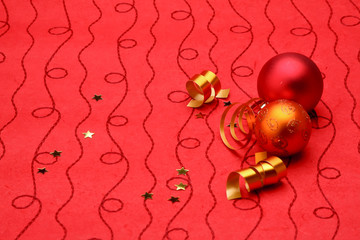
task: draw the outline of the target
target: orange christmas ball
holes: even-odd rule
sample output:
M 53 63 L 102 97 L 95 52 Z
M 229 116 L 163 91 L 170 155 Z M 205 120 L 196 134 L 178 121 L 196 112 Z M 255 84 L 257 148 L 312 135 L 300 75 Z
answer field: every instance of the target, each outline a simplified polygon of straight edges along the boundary
M 311 128 L 312 126 L 310 118 L 308 114 L 301 105 L 293 101 L 281 99 L 269 103 L 260 110 L 255 121 L 255 135 L 261 147 L 273 155 L 282 156 L 288 156 L 300 152 L 305 147 L 309 140 L 311 133 Z

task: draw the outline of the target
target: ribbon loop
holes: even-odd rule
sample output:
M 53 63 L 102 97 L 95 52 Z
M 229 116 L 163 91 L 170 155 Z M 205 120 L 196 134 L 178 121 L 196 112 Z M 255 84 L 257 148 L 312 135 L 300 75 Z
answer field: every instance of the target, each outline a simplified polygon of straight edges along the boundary
M 237 149 L 241 149 L 247 146 L 251 140 L 253 131 L 254 131 L 255 119 L 257 113 L 257 109 L 262 107 L 264 105 L 265 101 L 259 98 L 253 98 L 243 104 L 237 102 L 232 104 L 226 108 L 222 115 L 220 122 L 220 132 L 221 138 L 224 144 L 229 148 L 233 150 L 238 150 L 230 144 L 225 134 L 225 121 L 226 117 L 231 109 L 235 106 L 240 105 L 235 110 L 231 117 L 230 127 L 230 131 L 232 138 L 241 146 Z M 236 135 L 235 128 L 236 121 L 238 125 L 240 130 L 244 135 L 244 139 L 240 140 L 240 138 Z M 245 130 L 243 122 L 243 118 L 244 116 L 248 126 L 248 131 Z M 245 143 L 240 142 L 245 140 Z
M 227 184 L 226 189 L 227 199 L 230 200 L 242 197 L 239 182 L 241 176 L 245 181 L 245 186 L 248 192 L 262 187 L 268 185 L 276 183 L 282 178 L 286 176 L 287 172 L 286 167 L 284 163 L 279 157 L 273 156 L 266 158 L 266 153 L 263 152 L 255 154 L 257 164 L 244 169 L 235 171 L 230 173 L 227 180 Z
M 186 88 L 188 92 L 192 99 L 186 106 L 196 108 L 201 106 L 205 103 L 211 103 L 215 98 L 227 98 L 229 94 L 230 89 L 221 89 L 221 85 L 220 81 L 216 75 L 216 74 L 210 71 L 206 70 L 201 73 L 202 74 L 197 74 L 192 77 L 186 84 Z

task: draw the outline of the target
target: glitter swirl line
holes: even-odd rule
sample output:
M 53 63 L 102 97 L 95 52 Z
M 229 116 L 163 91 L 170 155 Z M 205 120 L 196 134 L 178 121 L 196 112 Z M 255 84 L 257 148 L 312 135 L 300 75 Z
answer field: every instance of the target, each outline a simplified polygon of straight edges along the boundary
M 188 12 L 189 14 L 190 19 L 191 17 L 192 24 L 190 29 L 186 35 L 181 42 L 178 49 L 178 52 L 176 60 L 177 60 L 177 64 L 181 71 L 185 74 L 188 79 L 190 78 L 190 76 L 184 69 L 180 63 L 180 60 L 179 60 L 181 56 L 180 54 L 182 50 L 182 48 L 185 42 L 191 34 L 193 31 L 195 27 L 195 21 L 194 17 L 192 13 L 192 9 L 190 4 L 189 4 L 187 0 L 184 0 L 184 1 L 187 6 L 189 10 Z
M 47 62 L 44 69 L 45 75 L 44 73 L 43 83 L 51 102 L 52 107 L 42 107 L 35 109 L 32 113 L 33 117 L 38 118 L 45 118 L 51 116 L 55 111 L 58 117 L 56 121 L 50 128 L 40 142 L 37 147 L 35 151 L 34 156 L 31 162 L 31 171 L 33 190 L 33 196 L 31 202 L 26 207 L 30 207 L 35 201 L 39 202 L 39 206 L 42 206 L 41 200 L 36 197 L 37 193 L 36 181 L 35 177 L 34 168 L 34 164 L 37 156 L 41 147 L 54 129 L 58 124 L 61 118 L 61 114 L 55 107 L 55 101 L 49 88 L 48 87 L 46 78 L 48 72 L 47 70 L 50 63 L 53 59 L 56 54 L 62 47 L 72 36 L 72 30 L 71 35 L 61 44 L 57 48 L 51 56 Z M 34 218 L 30 221 L 26 225 L 17 236 L 16 239 L 22 236 L 22 235 L 32 224 L 37 218 L 40 215 L 41 207 L 38 212 Z M 24 65 L 24 61 L 25 55 L 22 60 L 22 66 L 24 73 L 24 79 L 22 83 L 19 87 L 20 87 L 24 84 L 27 77 L 26 71 Z M 71 25 L 65 3 L 65 0 L 63 0 L 64 9 L 70 29 Z M 35 12 L 36 15 L 30 26 L 34 23 L 38 15 L 38 13 L 32 1 L 30 3 Z M 50 110 L 50 112 L 46 114 L 41 115 L 35 115 L 36 112 L 43 110 Z M 26 32 L 31 36 L 32 40 L 32 47 L 34 44 L 34 40 L 33 36 L 29 33 L 29 25 Z
M 155 175 L 149 167 L 147 162 L 149 157 L 153 150 L 154 146 L 154 141 L 147 129 L 146 127 L 146 123 L 151 115 L 153 111 L 153 105 L 148 95 L 147 94 L 147 90 L 150 85 L 154 80 L 156 75 L 156 72 L 150 61 L 149 57 L 153 50 L 157 42 L 157 39 L 153 31 L 154 28 L 158 22 L 160 18 L 159 10 L 158 9 L 156 4 L 156 0 L 153 0 L 153 6 L 156 12 L 156 18 L 151 26 L 149 31 L 153 39 L 153 42 L 146 55 L 146 61 L 152 73 L 150 79 L 145 86 L 143 92 L 146 99 L 150 107 L 150 109 L 148 113 L 143 121 L 143 128 L 145 132 L 149 138 L 152 144 L 151 148 L 148 153 L 145 159 L 145 165 L 150 174 L 152 175 L 154 183 L 153 184 L 149 190 L 149 193 L 153 191 L 157 184 L 157 180 Z M 144 200 L 144 204 L 148 210 L 149 210 L 147 206 L 145 201 Z M 149 227 L 151 223 L 147 226 Z
M 118 46 L 118 56 L 119 62 L 123 69 L 124 73 L 125 84 L 126 84 L 125 94 L 123 98 L 109 116 L 110 117 L 121 104 L 124 100 L 128 92 L 127 72 L 125 67 L 121 59 L 119 48 L 121 47 L 122 37 L 127 33 L 134 27 L 136 23 L 138 18 L 138 14 L 137 10 L 135 6 L 135 1 L 132 1 L 131 5 L 131 9 L 128 11 L 134 11 L 135 15 L 134 19 L 131 25 L 119 36 L 118 41 L 119 45 Z M 151 148 L 146 157 L 145 162 L 145 166 L 150 173 L 155 179 L 155 182 L 153 188 L 155 187 L 156 183 L 156 178 L 152 171 L 149 168 L 146 162 L 152 151 L 154 147 L 153 139 L 147 131 L 145 125 L 147 118 L 151 115 L 152 109 L 152 104 L 146 93 L 147 86 L 150 84 L 154 77 L 154 71 L 153 74 L 151 81 L 148 82 L 144 89 L 144 94 L 151 107 L 150 111 L 146 117 L 143 123 L 143 127 L 146 133 L 150 139 L 151 141 Z M 124 175 L 116 185 L 106 194 L 108 195 L 124 180 L 128 173 L 129 169 L 129 163 L 125 156 L 124 158 L 127 164 L 126 170 Z M 152 222 L 152 215 L 150 211 L 147 207 L 145 201 L 144 202 L 144 206 Z M 118 148 L 121 153 L 122 154 L 123 154 L 121 149 L 119 145 L 118 145 L 110 134 L 109 135 Z M 141 232 L 138 238 L 141 239 L 141 236 L 150 224 L 148 224 Z M 148 60 L 148 55 L 152 48 L 148 51 L 147 56 L 147 63 L 149 63 Z M 153 36 L 152 30 L 150 30 L 150 32 Z M 152 70 L 153 70 L 152 66 L 150 65 L 149 65 Z M 153 24 L 151 28 L 153 27 L 154 23 Z M 150 192 L 153 190 L 149 191 Z
M 295 232 L 294 233 L 294 240 L 297 239 L 298 232 L 298 228 L 296 223 L 291 214 L 291 210 L 293 206 L 297 199 L 297 192 L 295 188 L 291 182 L 288 177 L 285 177 L 285 179 L 291 188 L 293 192 L 293 198 L 290 204 L 289 205 L 287 215 L 288 213 L 289 218 L 292 223 L 294 227 Z
M 84 70 L 84 76 L 78 88 L 78 93 L 86 103 L 88 108 L 88 112 L 84 118 L 77 124 L 74 131 L 74 135 L 79 145 L 80 149 L 80 153 L 78 157 L 72 164 L 68 166 L 65 172 L 68 182 L 71 188 L 71 192 L 68 198 L 58 209 L 55 214 L 55 219 L 57 223 L 62 227 L 63 233 L 62 240 L 66 239 L 67 235 L 67 229 L 64 224 L 60 221 L 59 216 L 61 212 L 68 204 L 72 199 L 74 195 L 75 190 L 74 185 L 71 179 L 70 175 L 70 171 L 81 159 L 83 155 L 84 151 L 83 146 L 80 139 L 78 135 L 78 130 L 81 125 L 88 119 L 91 114 L 92 110 L 91 106 L 89 102 L 84 95 L 82 91 L 82 87 L 87 79 L 87 71 L 86 67 L 81 60 L 81 55 L 84 50 L 90 45 L 88 44 L 80 50 L 77 57 L 80 64 Z M 69 37 L 58 47 L 46 65 L 45 69 L 47 70 L 50 62 L 56 54 L 67 41 L 69 41 L 73 34 L 71 27 L 71 22 L 68 13 L 66 5 L 65 0 L 63 0 L 63 5 L 66 17 L 68 22 L 68 26 L 67 28 L 70 33 Z M 45 72 L 48 73 L 48 71 Z
M 338 232 L 340 225 L 340 218 L 338 214 L 329 200 L 325 194 L 320 184 L 320 180 L 321 172 L 322 169 L 320 168 L 322 161 L 323 158 L 333 143 L 335 139 L 336 135 L 336 128 L 334 123 L 333 122 L 333 114 L 331 110 L 323 100 L 320 100 L 324 105 L 329 112 L 330 114 L 329 125 L 326 126 L 332 126 L 333 130 L 333 134 L 328 144 L 323 151 L 317 161 L 317 171 L 316 182 L 319 190 L 324 199 L 330 207 L 331 211 L 332 211 L 333 215 L 335 215 L 337 219 L 337 222 L 335 230 L 333 235 L 331 239 L 335 239 L 336 236 Z M 315 211 L 314 209 L 314 213 L 315 215 Z
M 148 192 L 152 192 L 155 188 L 157 184 L 157 179 L 154 173 L 150 168 L 148 164 L 148 160 L 153 151 L 155 144 L 153 139 L 151 135 L 146 127 L 146 124 L 151 115 L 153 111 L 153 104 L 151 100 L 148 95 L 147 90 L 155 78 L 156 72 L 149 59 L 151 53 L 157 42 L 157 39 L 153 31 L 154 28 L 160 18 L 159 11 L 156 4 L 156 0 L 153 0 L 153 6 L 156 12 L 156 18 L 152 24 L 150 28 L 149 32 L 153 39 L 153 42 L 146 54 L 146 60 L 147 64 L 151 70 L 151 76 L 149 80 L 145 86 L 143 90 L 143 94 L 150 108 L 142 123 L 143 129 L 151 143 L 151 146 L 144 160 L 145 167 L 150 174 L 153 180 L 153 183 Z M 143 205 L 148 214 L 150 219 L 146 226 L 144 227 L 139 235 L 138 239 L 141 239 L 143 235 L 151 225 L 153 221 L 153 216 L 147 204 L 146 198 L 145 200 L 144 198 Z
M 187 6 L 189 10 L 186 12 L 190 15 L 186 18 L 190 17 L 191 18 L 191 22 L 192 24 L 189 31 L 188 32 L 182 40 L 178 48 L 178 52 L 176 58 L 178 67 L 188 79 L 190 76 L 184 69 L 181 65 L 179 60 L 180 58 L 180 54 L 183 46 L 188 37 L 190 36 L 193 31 L 195 27 L 195 20 L 193 15 L 191 6 L 188 2 L 187 0 L 184 0 L 184 2 Z M 177 134 L 177 144 L 175 150 L 175 155 L 180 167 L 184 167 L 178 152 L 178 149 L 184 139 L 180 141 L 181 134 L 189 122 L 194 113 L 194 109 L 193 107 L 189 115 L 189 116 L 185 122 L 181 127 Z M 193 192 L 193 188 L 191 186 L 191 191 L 189 197 L 186 201 L 185 203 L 175 214 L 168 222 L 165 231 L 165 235 L 164 233 L 163 239 L 168 238 L 168 234 L 176 228 L 170 229 L 169 231 L 170 226 L 172 223 L 189 203 L 192 197 Z M 187 177 L 188 185 L 191 185 L 191 181 L 190 174 L 187 173 Z M 187 234 L 187 230 L 183 228 L 177 228 L 175 229 L 185 231 Z
M 15 239 L 19 239 L 35 221 L 41 213 L 42 209 L 42 204 L 40 200 L 35 196 L 37 195 L 36 180 L 34 174 L 34 164 L 35 156 L 31 163 L 31 171 L 33 191 L 33 195 L 21 195 L 14 198 L 12 202 L 12 206 L 17 209 L 24 209 L 30 207 L 34 202 L 38 202 L 39 208 L 35 215 L 16 236 Z M 34 11 L 35 15 L 31 22 L 29 24 L 26 29 L 27 34 L 31 37 L 31 43 L 29 47 L 24 54 L 21 60 L 21 65 L 24 73 L 24 77 L 21 83 L 14 92 L 11 98 L 12 105 L 14 109 L 14 116 L 1 128 L 0 133 L 8 126 L 14 121 L 18 114 L 17 108 L 15 102 L 15 97 L 20 90 L 23 86 L 27 79 L 27 73 L 24 62 L 26 57 L 34 45 L 35 41 L 34 37 L 30 32 L 31 27 L 37 19 L 38 13 L 36 8 L 31 0 L 30 1 L 30 5 Z M 29 202 L 26 206 L 21 207 L 17 207 L 15 203 L 16 199 L 25 198 L 31 198 L 30 204 Z M 59 114 L 58 119 L 53 125 L 37 147 L 35 155 L 50 133 L 60 120 Z M 0 159 L 4 156 L 5 152 L 5 146 L 0 138 L 4 150 L 2 155 Z
M 205 156 L 212 168 L 212 174 L 209 180 L 208 184 L 208 188 L 209 192 L 211 195 L 213 200 L 213 204 L 209 210 L 206 214 L 205 219 L 205 221 L 207 225 L 210 230 L 212 237 L 212 239 L 215 239 L 215 233 L 209 222 L 209 216 L 211 213 L 215 208 L 217 204 L 217 200 L 215 195 L 213 191 L 212 192 L 212 187 L 211 185 L 215 177 L 216 173 L 216 168 L 214 164 L 211 160 L 209 154 L 209 152 L 215 140 L 215 133 L 213 129 L 211 127 L 209 123 L 209 118 L 213 112 L 217 109 L 219 105 L 219 101 L 217 100 L 215 105 L 207 115 L 205 119 L 205 122 L 207 126 L 211 133 L 211 138 L 210 142 L 207 147 L 205 152 Z
M 65 0 L 62 1 L 62 2 L 68 25 L 67 29 L 69 30 L 64 33 L 70 32 L 69 36 L 59 45 L 50 57 L 46 64 L 44 68 L 44 78 L 43 76 L 44 81 L 44 85 L 47 92 L 51 101 L 52 106 L 53 110 L 49 115 L 51 115 L 55 109 L 55 102 L 53 97 L 49 89 L 47 82 L 47 77 L 49 77 L 49 73 L 51 70 L 52 69 L 49 70 L 49 66 L 55 56 L 68 41 L 72 38 L 73 34 L 73 32 L 71 28 L 71 23 L 70 19 L 66 5 Z
M 208 52 L 208 56 L 213 65 L 215 69 L 213 72 L 216 74 L 218 73 L 218 67 L 214 60 L 213 61 L 212 54 L 211 54 L 216 45 L 217 45 L 218 41 L 218 36 L 211 30 L 210 26 L 212 22 L 216 15 L 215 9 L 214 8 L 209 1 L 210 0 L 206 0 L 206 1 L 208 5 L 211 9 L 212 11 L 212 15 L 207 24 L 207 28 L 208 32 L 209 32 L 214 36 L 215 40 L 211 47 L 210 48 Z
M 278 54 L 278 52 L 271 43 L 270 40 L 271 36 L 272 36 L 276 29 L 276 27 L 273 22 L 268 15 L 268 7 L 270 3 L 271 0 L 268 0 L 265 6 L 264 13 L 265 16 L 269 22 L 272 26 L 272 30 L 269 34 L 267 38 L 268 45 L 269 45 L 276 54 Z
M 233 61 L 231 64 L 231 76 L 232 80 L 239 90 L 241 90 L 247 97 L 252 98 L 250 94 L 243 89 L 235 80 L 234 78 L 235 70 L 234 66 L 235 64 L 238 60 L 251 46 L 254 40 L 254 37 L 251 24 L 246 18 L 242 16 L 239 12 L 234 6 L 231 0 L 228 0 L 230 6 L 235 13 L 242 19 L 246 22 L 248 26 L 247 28 L 251 38 L 248 44 L 239 54 Z
M 18 93 L 25 83 L 27 79 L 27 73 L 24 62 L 27 56 L 31 50 L 34 45 L 35 41 L 35 40 L 33 36 L 30 31 L 31 26 L 32 26 L 37 19 L 38 15 L 38 14 L 37 10 L 33 4 L 32 0 L 30 0 L 30 3 L 34 11 L 35 15 L 31 22 L 29 24 L 26 29 L 27 34 L 31 37 L 31 41 L 30 45 L 24 54 L 21 60 L 21 64 L 24 76 L 22 81 L 17 88 L 16 88 L 11 97 L 11 103 L 14 110 L 14 114 L 12 118 L 0 128 L 0 143 L 2 146 L 2 152 L 0 156 L 0 162 L 4 156 L 6 152 L 6 148 L 5 144 L 2 139 L 1 136 L 2 131 L 7 127 L 17 118 L 18 114 L 18 109 L 15 103 L 15 98 Z M 8 14 L 6 9 L 6 14 L 7 15 L 6 19 L 8 19 Z M 2 2 L 4 5 L 5 10 L 6 8 L 5 4 Z
M 35 174 L 35 170 L 34 165 L 40 149 L 45 142 L 48 137 L 54 129 L 58 124 L 61 118 L 61 116 L 60 112 L 56 109 L 48 107 L 42 107 L 35 109 L 32 113 L 33 117 L 38 118 L 45 118 L 49 116 L 54 112 L 58 113 L 57 114 L 57 119 L 50 128 L 42 139 L 40 143 L 38 144 L 31 162 L 31 167 L 30 165 L 31 172 L 33 191 L 33 195 L 23 195 L 17 196 L 14 200 L 13 198 L 13 202 L 22 197 L 32 197 L 31 202 L 21 209 L 27 208 L 31 206 L 35 201 L 39 203 L 39 209 L 35 216 L 32 218 L 20 232 L 16 237 L 15 239 L 19 239 L 26 231 L 35 221 L 39 216 L 41 212 L 42 208 L 42 204 L 41 200 L 37 198 L 37 188 Z M 47 114 L 40 116 L 35 115 L 36 111 L 40 111 L 42 110 L 51 110 L 50 114 Z M 14 204 L 12 205 L 16 208 Z
M 190 175 L 189 173 L 186 174 L 187 178 L 188 179 L 182 178 L 180 179 L 185 180 L 186 180 L 189 186 L 190 184 L 191 186 L 191 191 L 188 198 L 187 199 L 184 204 L 173 216 L 168 222 L 165 231 L 165 233 L 162 239 L 168 238 L 168 236 L 170 232 L 176 230 L 174 229 L 179 230 L 186 232 L 187 234 L 188 232 L 186 229 L 182 228 L 174 228 L 170 230 L 169 231 L 170 226 L 172 223 L 184 209 L 187 206 L 191 199 L 193 194 L 193 188 L 191 184 L 191 180 Z M 178 150 L 182 143 L 182 141 L 186 140 L 186 138 L 181 140 L 180 139 L 182 131 L 183 131 L 189 122 L 193 115 L 195 110 L 193 107 L 189 116 L 181 127 L 177 134 L 177 144 L 175 149 L 175 153 L 176 159 L 181 167 L 185 167 L 181 160 Z M 167 181 L 167 183 L 173 179 L 177 179 L 176 178 L 172 178 Z
M 127 176 L 129 172 L 130 168 L 129 160 L 127 158 L 124 154 L 121 147 L 112 135 L 109 127 L 112 118 L 117 115 L 113 115 L 122 104 L 126 98 L 128 94 L 128 86 L 127 71 L 122 61 L 120 50 L 122 42 L 121 42 L 124 35 L 132 29 L 135 25 L 137 21 L 137 10 L 134 5 L 136 3 L 133 1 L 130 5 L 131 7 L 128 12 L 134 11 L 135 15 L 134 19 L 132 23 L 117 39 L 117 54 L 118 60 L 120 65 L 123 70 L 123 80 L 125 83 L 125 91 L 123 96 L 117 104 L 109 114 L 107 118 L 106 131 L 109 137 L 120 153 L 120 160 L 124 160 L 126 165 L 125 171 L 123 175 L 104 195 L 101 202 L 98 207 L 98 213 L 100 218 L 105 225 L 108 229 L 110 233 L 110 239 L 113 240 L 114 236 L 113 230 L 109 223 L 107 222 L 102 214 L 102 208 L 104 211 L 103 204 L 108 200 L 113 198 L 107 198 L 124 180 Z M 123 203 L 121 207 L 116 212 L 123 208 Z M 122 203 L 120 199 L 115 199 L 118 201 Z M 103 154 L 108 154 L 113 152 L 108 152 Z M 101 12 L 100 8 L 97 9 Z M 109 83 L 114 83 L 113 81 Z M 120 83 L 121 82 L 115 82 Z
M 348 79 L 350 72 L 350 68 L 348 64 L 341 58 L 337 51 L 337 48 L 339 39 L 338 35 L 335 30 L 331 27 L 331 21 L 333 14 L 333 9 L 330 4 L 328 0 L 325 0 L 330 10 L 330 14 L 327 25 L 328 25 L 329 30 L 332 32 L 335 37 L 335 42 L 333 47 L 333 51 L 335 55 L 341 63 L 345 66 L 346 70 L 346 73 L 344 77 L 344 85 L 346 90 L 351 98 L 352 98 L 353 104 L 351 112 L 351 119 L 352 121 L 359 130 L 360 130 L 360 124 L 355 120 L 354 113 L 355 110 L 357 105 L 357 101 L 354 95 L 351 91 L 348 86 Z
M 294 2 L 294 0 L 290 0 L 291 3 L 296 10 L 303 18 L 307 23 L 309 25 L 310 29 L 309 29 L 311 33 L 313 33 L 315 38 L 314 43 L 313 49 L 312 49 L 310 54 L 309 57 L 310 58 L 312 58 L 313 55 L 317 46 L 318 40 L 318 38 L 316 32 L 313 31 L 313 27 L 311 23 L 307 17 L 305 15 L 297 6 Z
M 212 237 L 212 239 L 215 239 L 215 233 L 209 222 L 209 217 L 215 208 L 217 204 L 217 200 L 215 195 L 213 191 L 212 192 L 212 187 L 211 185 L 215 177 L 216 173 L 216 168 L 214 164 L 211 160 L 209 156 L 209 151 L 215 140 L 215 134 L 208 121 L 211 114 L 216 110 L 219 105 L 219 101 L 216 101 L 216 105 L 215 106 L 207 115 L 205 119 L 205 122 L 212 135 L 211 141 L 209 143 L 206 149 L 205 156 L 208 161 L 210 164 L 213 170 L 213 172 L 209 180 L 208 185 L 208 189 L 213 199 L 213 204 L 206 214 L 205 217 L 205 222 L 209 229 L 211 233 Z M 207 30 L 214 36 L 215 40 L 213 44 L 211 46 L 208 52 L 208 57 L 212 63 L 215 69 L 214 73 L 217 74 L 218 72 L 218 67 L 212 57 L 212 52 L 218 42 L 218 36 L 211 30 L 210 26 L 212 22 L 216 15 L 215 9 L 214 8 L 209 1 L 210 0 L 206 0 L 206 1 L 208 5 L 211 9 L 212 11 L 212 15 L 207 24 Z

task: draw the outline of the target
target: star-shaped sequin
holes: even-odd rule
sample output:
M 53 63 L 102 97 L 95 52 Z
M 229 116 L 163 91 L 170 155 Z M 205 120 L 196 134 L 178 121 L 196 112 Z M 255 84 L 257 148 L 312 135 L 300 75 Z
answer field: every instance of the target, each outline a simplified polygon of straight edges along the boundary
M 89 130 L 85 133 L 81 133 L 84 134 L 84 138 L 92 138 L 92 135 L 94 135 L 94 133 L 91 133 Z
M 36 173 L 39 173 L 46 174 L 44 173 L 48 172 L 45 167 L 43 168 L 38 168 L 38 172 Z
M 54 156 L 52 157 L 60 157 L 62 152 L 62 151 L 53 150 L 55 151 L 49 153 L 52 155 Z
M 145 200 L 149 199 L 153 199 L 152 198 L 153 193 L 144 192 L 146 193 L 140 196 L 144 197 Z
M 224 106 L 230 106 L 231 104 L 231 102 L 229 101 L 225 102 L 224 101 Z
M 169 201 L 173 202 L 171 203 L 180 202 L 179 199 L 179 197 L 175 197 L 171 196 L 171 198 L 167 200 Z
M 102 97 L 102 95 L 96 95 L 96 93 L 92 99 L 97 100 L 95 101 L 103 100 Z
M 188 186 L 186 185 L 181 182 L 179 183 L 181 184 L 176 185 L 176 184 L 174 185 L 178 188 L 175 190 L 186 190 L 184 189 Z
M 190 170 L 188 170 L 183 167 L 180 169 L 176 169 L 176 170 L 178 173 L 178 175 L 186 175 L 186 173 Z
M 206 117 L 206 115 L 200 112 L 201 113 L 199 113 L 195 115 L 197 119 L 198 118 L 202 118 L 203 119 L 205 115 Z

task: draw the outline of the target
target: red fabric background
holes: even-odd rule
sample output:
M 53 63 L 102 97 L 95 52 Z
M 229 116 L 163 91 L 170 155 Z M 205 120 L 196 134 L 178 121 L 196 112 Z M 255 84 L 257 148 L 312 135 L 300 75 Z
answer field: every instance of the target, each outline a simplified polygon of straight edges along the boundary
M 360 219 L 359 121 L 360 67 L 360 2 L 350 0 L 291 1 L 271 0 L 265 1 L 164 0 L 125 2 L 117 0 L 78 0 L 20 1 L 0 0 L 0 81 L 1 85 L 0 126 L 0 239 L 160 239 L 168 237 L 174 239 L 269 239 L 358 239 Z M 303 153 L 292 158 L 287 178 L 277 185 L 260 190 L 248 199 L 228 201 L 225 195 L 225 184 L 228 173 L 252 162 L 254 154 L 259 148 L 255 145 L 234 154 L 222 144 L 218 131 L 219 119 L 224 108 L 222 99 L 195 110 L 186 107 L 188 99 L 185 91 L 185 82 L 192 75 L 208 69 L 217 73 L 224 87 L 231 89 L 229 100 L 242 102 L 257 96 L 256 79 L 262 65 L 275 54 L 287 51 L 299 52 L 311 57 L 318 65 L 324 77 L 324 91 L 322 99 L 316 108 L 319 118 L 319 128 L 314 128 L 309 144 Z M 190 170 L 188 176 L 179 179 L 175 170 L 183 166 Z M 174 184 L 181 182 L 189 185 L 185 191 L 174 191 Z M 154 193 L 153 200 L 144 201 L 141 196 L 146 191 Z M 95 133 L 92 139 L 84 139 L 82 133 L 88 130 Z M 53 158 L 49 153 L 56 149 L 63 152 L 60 158 Z M 167 200 L 172 196 L 180 196 L 180 202 L 173 204 Z M 43 175 L 37 173 L 37 168 L 45 167 L 50 171 Z M 103 100 L 97 102 L 91 98 L 96 94 L 102 94 Z M 200 112 L 206 114 L 206 119 L 197 119 L 194 115 Z

